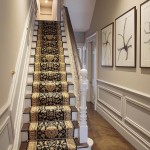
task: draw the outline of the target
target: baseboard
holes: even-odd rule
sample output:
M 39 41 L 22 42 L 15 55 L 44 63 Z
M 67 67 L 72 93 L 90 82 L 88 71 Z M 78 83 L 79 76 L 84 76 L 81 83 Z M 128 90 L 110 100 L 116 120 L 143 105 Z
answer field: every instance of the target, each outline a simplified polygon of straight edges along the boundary
M 110 114 L 103 108 L 102 108 L 100 104 L 97 104 L 96 111 L 108 121 L 122 136 L 128 141 L 138 150 L 149 150 L 149 148 L 144 145 L 142 144 L 144 143 L 140 143 L 142 142 L 138 140 L 132 133 L 132 132 L 133 131 L 129 132 L 130 129 L 124 124 L 123 124 L 118 120 L 116 119 L 118 118 L 112 117 L 114 116 Z

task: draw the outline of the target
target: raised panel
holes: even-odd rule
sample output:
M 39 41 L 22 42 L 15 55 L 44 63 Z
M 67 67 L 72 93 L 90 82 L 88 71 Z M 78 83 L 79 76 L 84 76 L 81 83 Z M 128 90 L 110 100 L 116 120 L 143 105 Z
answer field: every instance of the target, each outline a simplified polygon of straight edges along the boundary
M 8 149 L 10 144 L 9 140 L 8 127 L 6 126 L 0 135 L 0 150 L 7 150 Z
M 141 103 L 140 103 L 137 101 L 131 98 L 127 97 L 125 98 L 126 100 L 126 115 L 125 120 L 136 128 L 149 137 L 150 137 L 150 107 Z
M 102 103 L 118 115 L 121 116 L 122 116 L 121 111 L 122 113 L 122 96 L 121 94 L 114 91 L 110 89 L 100 86 L 98 86 L 98 101 L 100 101 Z
M 0 118 L 0 124 L 1 122 L 0 127 L 0 150 L 7 150 L 11 148 L 12 138 L 12 133 L 10 132 L 12 132 L 10 124 L 10 120 L 9 116 L 6 115 L 8 115 L 7 112 L 6 112 L 3 117 L 5 118 Z

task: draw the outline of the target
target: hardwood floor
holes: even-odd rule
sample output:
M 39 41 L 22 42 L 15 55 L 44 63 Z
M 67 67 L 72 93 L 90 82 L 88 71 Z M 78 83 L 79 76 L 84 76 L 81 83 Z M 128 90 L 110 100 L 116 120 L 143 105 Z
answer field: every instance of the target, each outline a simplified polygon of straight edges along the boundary
M 92 150 L 136 150 L 133 146 L 120 135 L 105 119 L 95 111 L 94 110 L 94 105 L 91 103 L 87 103 L 88 113 L 88 121 L 89 133 L 89 137 L 93 139 L 94 143 Z

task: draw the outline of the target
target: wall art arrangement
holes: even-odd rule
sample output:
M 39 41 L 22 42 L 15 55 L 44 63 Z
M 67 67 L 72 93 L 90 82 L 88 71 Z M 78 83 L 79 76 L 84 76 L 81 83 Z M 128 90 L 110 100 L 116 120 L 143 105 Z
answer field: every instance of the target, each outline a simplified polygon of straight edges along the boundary
M 141 30 L 140 33 L 141 37 L 140 37 L 141 53 L 141 64 L 140 62 L 141 67 L 150 67 L 150 1 L 145 1 L 147 2 L 142 3 L 140 7 L 141 16 L 140 21 Z
M 134 7 L 119 17 L 115 20 L 116 34 L 116 46 L 115 50 L 116 54 L 116 66 L 129 67 L 135 67 L 136 60 L 135 62 L 136 54 L 135 55 L 136 44 L 136 24 L 135 19 L 136 11 L 136 7 Z
M 112 23 L 110 24 L 105 27 L 101 29 L 102 43 L 102 60 L 101 64 L 102 66 L 106 66 L 110 67 L 113 66 L 113 37 L 114 23 Z

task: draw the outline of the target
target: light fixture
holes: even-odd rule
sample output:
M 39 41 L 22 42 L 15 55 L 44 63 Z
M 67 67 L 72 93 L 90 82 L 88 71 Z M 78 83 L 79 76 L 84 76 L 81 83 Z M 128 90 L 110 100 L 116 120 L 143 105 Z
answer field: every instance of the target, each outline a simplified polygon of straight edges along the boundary
M 48 0 L 45 0 L 45 3 L 48 3 Z

